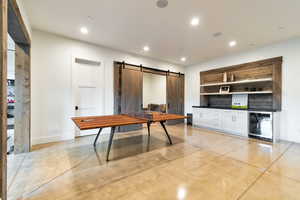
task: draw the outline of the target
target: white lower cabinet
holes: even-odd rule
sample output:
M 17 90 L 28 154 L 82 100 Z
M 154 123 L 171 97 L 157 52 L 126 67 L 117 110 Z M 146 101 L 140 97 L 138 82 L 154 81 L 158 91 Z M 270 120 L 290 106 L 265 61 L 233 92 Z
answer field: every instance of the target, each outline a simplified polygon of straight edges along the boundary
M 219 110 L 215 109 L 209 109 L 201 108 L 203 109 L 195 108 L 193 110 L 193 124 L 195 124 L 197 126 L 205 127 L 209 128 L 211 127 L 220 128 L 220 114 Z
M 237 119 L 236 118 L 236 117 L 232 111 L 226 110 L 224 110 L 221 119 L 222 129 L 226 132 L 235 132 L 236 126 L 235 128 L 236 124 L 235 123 Z
M 215 109 L 205 108 L 193 108 L 193 123 L 195 126 L 213 129 L 233 134 L 247 137 L 248 135 L 248 113 L 247 111 L 235 110 Z
M 201 109 L 193 108 L 193 125 L 197 125 L 196 126 L 200 124 L 200 110 Z
M 238 111 L 237 114 L 237 130 L 238 130 L 237 134 L 245 137 L 248 137 L 248 111 Z

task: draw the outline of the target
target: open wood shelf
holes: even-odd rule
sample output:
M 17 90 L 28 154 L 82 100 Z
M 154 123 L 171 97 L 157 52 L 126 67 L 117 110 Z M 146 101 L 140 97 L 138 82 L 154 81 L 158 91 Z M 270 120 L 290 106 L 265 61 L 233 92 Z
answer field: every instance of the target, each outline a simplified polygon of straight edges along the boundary
M 260 79 L 252 79 L 237 81 L 232 82 L 228 82 L 212 83 L 204 84 L 200 85 L 201 87 L 216 86 L 227 85 L 242 84 L 252 83 L 265 82 L 274 80 L 271 78 L 262 78 Z
M 227 107 L 232 105 L 232 95 L 241 94 L 248 95 L 248 106 L 254 108 L 263 108 L 277 110 L 281 110 L 282 82 L 282 57 L 272 58 L 258 61 L 214 69 L 200 72 L 200 105 L 203 106 Z M 219 93 L 221 89 L 225 90 L 229 89 L 229 93 Z
M 201 93 L 199 94 L 203 96 L 214 95 L 225 95 L 240 94 L 271 94 L 274 92 L 270 91 L 245 91 L 241 92 L 237 92 L 221 93 Z

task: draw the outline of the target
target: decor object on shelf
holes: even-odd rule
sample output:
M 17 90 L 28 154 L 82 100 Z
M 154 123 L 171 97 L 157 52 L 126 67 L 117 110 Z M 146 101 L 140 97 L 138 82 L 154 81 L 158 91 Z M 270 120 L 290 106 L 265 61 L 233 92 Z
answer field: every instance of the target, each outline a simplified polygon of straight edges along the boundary
M 241 109 L 247 109 L 248 107 L 248 94 L 233 94 L 232 97 L 232 108 Z
M 228 94 L 230 91 L 230 86 L 221 86 L 219 92 L 219 93 L 224 94 Z
M 227 82 L 227 72 L 224 72 L 223 75 L 223 82 Z
M 233 82 L 234 82 L 235 78 L 233 72 L 230 77 L 230 81 Z

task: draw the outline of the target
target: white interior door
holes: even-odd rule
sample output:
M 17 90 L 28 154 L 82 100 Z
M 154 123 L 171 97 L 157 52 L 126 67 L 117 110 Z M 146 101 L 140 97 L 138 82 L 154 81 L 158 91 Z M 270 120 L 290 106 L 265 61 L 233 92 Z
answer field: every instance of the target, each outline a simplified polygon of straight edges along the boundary
M 92 116 L 103 115 L 104 107 L 103 101 L 104 93 L 103 81 L 104 77 L 104 71 L 102 65 L 101 67 L 101 62 L 92 61 L 83 59 L 79 59 L 75 58 L 73 61 L 73 70 L 72 68 L 73 74 L 72 82 L 73 88 L 73 99 L 74 103 L 75 116 Z M 89 135 L 96 134 L 98 130 L 90 130 L 80 131 L 76 127 L 75 136 L 84 136 Z

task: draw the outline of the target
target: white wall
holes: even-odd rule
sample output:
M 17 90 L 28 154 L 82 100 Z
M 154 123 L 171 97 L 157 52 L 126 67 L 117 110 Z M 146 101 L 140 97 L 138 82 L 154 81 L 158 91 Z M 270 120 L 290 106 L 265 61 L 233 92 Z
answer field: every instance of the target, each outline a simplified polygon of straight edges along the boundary
M 8 79 L 15 79 L 15 44 L 11 37 L 8 34 L 8 47 L 7 64 L 7 69 Z
M 30 36 L 32 35 L 32 31 L 28 16 L 24 7 L 23 2 L 25 0 L 17 0 L 17 3 L 20 10 L 21 15 L 24 21 L 24 23 L 27 29 Z
M 8 55 L 8 64 L 7 68 L 8 72 L 8 79 L 15 79 L 15 44 L 9 34 L 8 37 L 8 50 L 9 48 Z M 30 36 L 31 36 L 31 28 L 26 11 L 24 8 L 22 0 L 17 0 L 17 3 L 19 7 L 21 15 L 24 21 L 26 27 Z
M 187 67 L 185 81 L 186 79 L 186 90 L 185 98 L 186 102 L 185 109 L 186 112 L 192 112 L 192 105 L 200 105 L 200 77 L 199 72 L 211 69 L 223 67 L 238 64 L 259 60 L 279 56 L 283 56 L 283 81 L 281 123 L 281 139 L 297 142 L 300 142 L 300 81 L 299 77 L 300 73 L 300 38 L 298 38 L 276 44 L 237 54 L 223 57 L 192 66 Z
M 78 41 L 73 40 L 52 34 L 43 32 L 36 30 L 32 30 L 32 67 L 31 71 L 32 87 L 31 93 L 32 103 L 32 117 L 31 122 L 32 134 L 32 143 L 34 144 L 74 138 L 74 125 L 70 119 L 74 114 L 74 109 L 72 103 L 71 78 L 71 71 L 72 57 L 76 56 L 90 59 L 99 60 L 103 63 L 104 73 L 103 79 L 104 85 L 104 114 L 113 114 L 113 61 L 125 61 L 129 63 L 151 67 L 157 66 L 161 69 L 184 72 L 184 68 L 180 66 L 171 65 L 167 63 L 116 51 Z
M 148 104 L 166 104 L 166 76 L 159 75 L 155 74 L 148 73 L 144 73 L 143 78 L 143 106 L 146 107 L 147 107 Z

